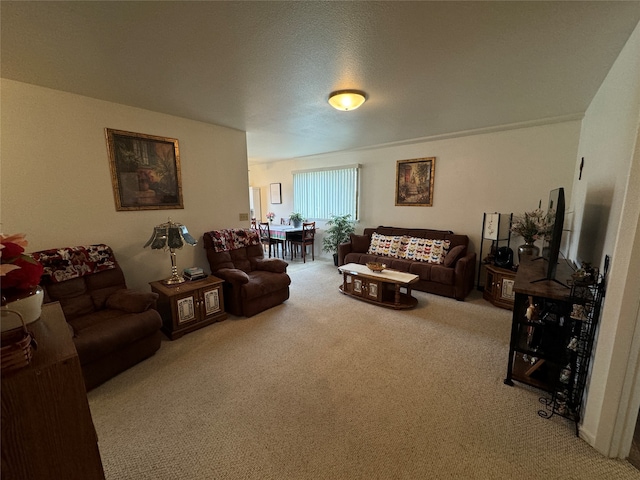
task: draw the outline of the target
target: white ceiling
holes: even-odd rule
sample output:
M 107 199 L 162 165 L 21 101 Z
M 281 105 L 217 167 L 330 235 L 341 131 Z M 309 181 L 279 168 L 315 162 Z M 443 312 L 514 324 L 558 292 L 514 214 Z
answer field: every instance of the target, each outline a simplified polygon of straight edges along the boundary
M 249 162 L 264 162 L 513 124 L 530 124 L 572 118 L 584 112 L 640 18 L 640 2 L 212 2 L 161 1 L 17 2 L 1 1 L 0 75 L 6 78 L 247 131 Z M 360 109 L 350 112 L 336 112 L 326 101 L 330 91 L 348 88 L 363 89 L 370 98 Z

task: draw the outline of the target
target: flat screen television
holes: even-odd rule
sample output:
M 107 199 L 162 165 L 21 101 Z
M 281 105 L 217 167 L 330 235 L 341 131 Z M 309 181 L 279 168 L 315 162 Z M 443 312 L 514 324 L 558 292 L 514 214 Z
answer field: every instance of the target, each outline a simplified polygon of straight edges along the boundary
M 546 277 L 532 281 L 536 282 L 548 280 L 567 286 L 555 278 L 559 257 L 563 229 L 565 210 L 565 206 L 564 189 L 561 187 L 550 191 L 547 215 L 552 221 L 552 224 L 549 235 L 545 240 L 541 257 L 545 262 Z

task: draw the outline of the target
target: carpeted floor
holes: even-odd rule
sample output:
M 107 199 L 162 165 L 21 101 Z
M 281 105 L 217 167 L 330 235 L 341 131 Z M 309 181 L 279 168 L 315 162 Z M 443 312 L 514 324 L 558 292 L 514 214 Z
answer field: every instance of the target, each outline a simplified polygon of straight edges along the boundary
M 414 310 L 394 311 L 348 298 L 337 291 L 342 278 L 331 263 L 320 260 L 303 264 L 291 261 L 291 298 L 282 305 L 249 319 L 232 317 L 171 342 L 166 340 L 156 355 L 88 393 L 107 480 L 314 479 L 640 479 L 640 472 L 627 462 L 605 458 L 575 435 L 573 424 L 562 418 L 544 419 L 538 416 L 540 391 L 517 384 L 514 388 L 503 385 L 507 364 L 511 312 L 491 306 L 475 290 L 465 303 L 415 291 L 419 304 Z

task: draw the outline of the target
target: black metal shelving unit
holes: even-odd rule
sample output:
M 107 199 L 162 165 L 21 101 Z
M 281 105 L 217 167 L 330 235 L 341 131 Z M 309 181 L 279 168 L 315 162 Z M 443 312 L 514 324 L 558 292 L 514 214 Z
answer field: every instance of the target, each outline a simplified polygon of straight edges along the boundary
M 555 359 L 556 370 L 554 374 L 550 396 L 541 397 L 540 401 L 545 407 L 537 412 L 542 418 L 550 418 L 556 414 L 574 421 L 577 435 L 582 412 L 584 390 L 585 390 L 594 341 L 604 295 L 604 281 L 601 275 L 596 274 L 590 282 L 574 281 L 571 286 L 571 290 L 567 304 L 571 309 L 564 318 L 562 329 L 558 338 L 560 349 L 556 352 Z

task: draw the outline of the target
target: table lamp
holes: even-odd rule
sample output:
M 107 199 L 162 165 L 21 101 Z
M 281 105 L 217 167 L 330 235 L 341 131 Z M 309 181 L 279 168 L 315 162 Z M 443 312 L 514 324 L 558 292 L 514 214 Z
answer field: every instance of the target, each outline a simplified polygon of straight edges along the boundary
M 169 249 L 172 268 L 172 276 L 162 282 L 165 284 L 170 285 L 182 284 L 186 280 L 177 272 L 175 253 L 174 249 L 179 249 L 186 243 L 190 245 L 195 246 L 197 242 L 189 233 L 186 227 L 181 224 L 172 222 L 169 217 L 168 222 L 155 227 L 151 237 L 144 246 L 143 249 L 150 245 L 152 249 Z

